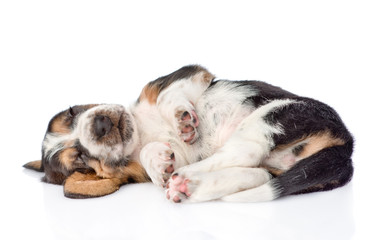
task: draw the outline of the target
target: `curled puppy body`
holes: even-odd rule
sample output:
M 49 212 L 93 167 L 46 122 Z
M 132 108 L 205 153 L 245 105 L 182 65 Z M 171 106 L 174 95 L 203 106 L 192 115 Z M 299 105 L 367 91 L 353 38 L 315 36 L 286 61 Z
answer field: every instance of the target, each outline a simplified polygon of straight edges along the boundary
M 173 202 L 189 201 L 194 202 L 222 199 L 228 201 L 264 201 L 291 194 L 327 190 L 344 185 L 350 180 L 353 172 L 351 158 L 353 143 L 352 137 L 335 111 L 327 105 L 312 99 L 300 97 L 274 86 L 259 81 L 237 81 L 213 80 L 214 76 L 201 66 L 186 66 L 166 76 L 159 78 L 145 86 L 136 103 L 126 109 L 118 105 L 99 105 L 77 106 L 58 114 L 52 119 L 43 143 L 43 158 L 41 167 L 46 173 L 44 181 L 61 184 L 74 172 L 95 173 L 100 180 L 109 179 L 120 179 L 111 184 L 117 186 L 130 182 L 139 182 L 151 180 L 157 185 L 166 188 L 166 196 Z M 97 196 L 101 193 L 79 194 L 81 186 L 75 188 L 71 187 L 77 196 Z M 111 192 L 100 191 L 106 194 Z
M 350 181 L 353 171 L 351 156 L 353 148 L 353 138 L 336 112 L 330 107 L 316 100 L 295 95 L 280 88 L 258 81 L 232 81 L 220 80 L 212 81 L 214 77 L 204 69 L 197 66 L 188 66 L 157 80 L 145 87 L 133 112 L 142 135 L 143 145 L 150 144 L 151 148 L 143 148 L 140 159 L 155 184 L 166 187 L 166 195 L 173 202 L 189 201 L 196 202 L 220 199 L 227 201 L 266 201 L 287 195 L 329 190 L 343 185 Z M 161 159 L 148 157 L 166 154 L 162 143 L 169 143 L 168 152 L 172 151 L 175 161 L 163 165 L 163 170 L 159 170 Z M 164 90 L 153 91 L 155 85 L 161 86 L 171 79 L 175 81 Z M 179 76 L 188 70 L 191 76 Z M 182 119 L 185 114 L 190 117 Z

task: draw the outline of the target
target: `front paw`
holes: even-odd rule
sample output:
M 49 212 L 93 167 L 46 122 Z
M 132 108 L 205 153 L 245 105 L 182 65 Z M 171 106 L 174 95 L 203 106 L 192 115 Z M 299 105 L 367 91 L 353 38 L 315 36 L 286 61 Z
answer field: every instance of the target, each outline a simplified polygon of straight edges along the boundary
M 191 198 L 193 193 L 197 186 L 198 182 L 198 178 L 194 177 L 188 177 L 185 175 L 181 173 L 174 173 L 170 178 L 166 186 L 166 197 L 171 201 L 177 203 L 183 202 Z
M 165 184 L 170 177 L 174 170 L 175 156 L 171 148 L 169 143 L 154 142 L 146 145 L 142 150 L 140 156 L 141 161 L 153 183 L 164 188 Z
M 181 110 L 177 110 L 175 115 L 178 125 L 178 129 L 179 135 L 183 141 L 187 143 L 192 144 L 197 140 L 198 136 L 197 128 L 199 124 L 199 120 L 197 115 L 194 109 L 184 110 L 186 109 L 179 109 Z

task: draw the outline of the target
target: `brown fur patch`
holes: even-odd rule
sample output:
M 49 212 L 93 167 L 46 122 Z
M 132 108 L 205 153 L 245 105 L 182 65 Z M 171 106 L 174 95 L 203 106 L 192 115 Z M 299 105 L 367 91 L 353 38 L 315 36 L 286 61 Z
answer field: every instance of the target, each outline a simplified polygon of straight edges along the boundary
M 111 167 L 104 164 L 103 161 L 99 161 L 94 159 L 95 160 L 89 160 L 88 163 L 87 163 L 89 167 L 93 168 L 98 176 L 104 178 L 118 178 L 127 180 L 131 178 L 136 182 L 148 182 L 149 178 L 145 171 L 145 169 L 139 163 L 132 161 L 129 162 L 126 166 L 120 167 Z
M 72 121 L 74 116 L 89 109 L 93 107 L 98 106 L 97 104 L 91 104 L 87 105 L 77 105 L 70 108 L 64 111 L 59 113 L 53 117 L 49 124 L 48 128 L 48 132 L 63 134 L 67 134 L 71 132 L 70 128 L 73 121 Z
M 69 129 L 70 122 L 67 120 L 65 115 L 61 114 L 62 115 L 57 116 L 53 121 L 50 126 L 50 131 L 54 133 L 67 134 L 71 132 L 70 127 Z
M 140 101 L 142 101 L 146 100 L 151 104 L 155 104 L 159 94 L 161 90 L 160 91 L 160 86 L 156 85 L 152 85 L 148 84 L 143 89 L 140 95 Z
M 331 147 L 346 144 L 343 140 L 332 136 L 331 131 L 324 131 L 311 135 L 305 136 L 290 143 L 289 144 L 279 145 L 272 151 L 268 158 L 264 159 L 261 166 L 266 169 L 272 174 L 276 176 L 281 174 L 289 169 L 297 162 L 309 157 L 323 149 Z
M 142 165 L 137 162 L 130 162 L 126 167 L 122 168 L 122 170 L 125 176 L 128 176 L 127 181 L 130 177 L 131 178 L 136 182 L 149 182 L 150 180 L 149 176 L 147 175 L 145 170 L 142 166 Z
M 282 169 L 275 168 L 268 166 L 259 166 L 263 168 L 264 168 L 270 173 L 274 176 L 276 177 L 280 175 L 284 172 L 286 171 L 284 170 L 280 170 Z
M 112 168 L 105 165 L 102 161 L 94 159 L 90 160 L 87 163 L 88 166 L 95 170 L 97 176 L 101 177 L 102 178 L 121 178 L 122 176 L 122 174 L 119 168 Z
M 297 155 L 299 157 L 303 159 L 308 157 L 316 153 L 325 148 L 346 144 L 345 143 L 342 139 L 340 139 L 332 136 L 330 132 L 328 131 L 324 131 L 313 135 L 307 136 L 305 136 L 299 139 L 288 144 L 280 145 L 275 148 L 274 151 L 281 151 L 294 148 L 302 143 L 304 143 L 303 147 L 302 148 Z
M 66 169 L 67 170 L 72 170 L 74 166 L 73 163 L 76 159 L 78 152 L 79 151 L 75 148 L 68 148 L 63 150 L 62 150 L 60 154 L 59 153 L 59 158 L 60 162 Z
M 117 169 L 111 169 L 107 167 L 102 168 L 103 164 L 101 164 L 97 161 L 91 160 L 90 165 L 96 170 L 102 171 L 99 174 L 95 173 L 91 173 L 85 174 L 78 172 L 73 173 L 72 175 L 67 178 L 64 184 L 64 193 L 66 197 L 75 198 L 84 198 L 97 197 L 107 195 L 114 192 L 118 190 L 121 185 L 133 182 L 146 182 L 150 181 L 145 171 L 139 163 L 135 162 L 130 162 L 127 166 L 120 168 L 118 172 Z M 101 177 L 105 175 L 105 178 Z M 107 171 L 109 172 L 102 172 Z
M 309 136 L 311 137 L 306 138 L 307 143 L 302 150 L 298 156 L 303 159 L 308 157 L 316 153 L 325 148 L 342 145 L 346 143 L 341 139 L 332 136 L 330 132 L 329 131 L 325 131 L 319 133 L 315 135 Z
M 42 161 L 40 160 L 36 160 L 38 161 L 32 161 L 28 163 L 27 163 L 24 165 L 22 166 L 25 167 L 27 169 L 35 170 L 36 171 L 43 172 L 42 163 Z
M 122 184 L 122 180 L 117 178 L 109 179 L 105 179 L 99 178 L 95 173 L 84 174 L 79 172 L 75 172 L 67 178 L 64 184 L 64 193 L 66 197 L 75 198 L 83 198 L 98 197 L 110 194 L 118 190 L 121 184 Z

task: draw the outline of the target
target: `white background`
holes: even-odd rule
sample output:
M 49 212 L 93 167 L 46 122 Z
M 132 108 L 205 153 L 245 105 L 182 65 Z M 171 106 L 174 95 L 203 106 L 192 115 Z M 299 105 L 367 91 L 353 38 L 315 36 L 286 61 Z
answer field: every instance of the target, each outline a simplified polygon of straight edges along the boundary
M 373 42 L 373 10 L 371 1 L 317 1 L 184 1 L 83 1 L 34 1 L 2 0 L 0 4 L 0 137 L 1 168 L 0 191 L 0 238 L 5 239 L 242 239 L 364 239 L 371 237 L 372 195 L 371 179 L 373 166 L 371 152 L 372 118 Z M 41 143 L 49 120 L 56 113 L 72 105 L 88 103 L 119 103 L 127 105 L 136 99 L 144 85 L 149 81 L 192 63 L 202 64 L 218 77 L 235 80 L 246 79 L 263 80 L 301 95 L 312 97 L 326 102 L 338 111 L 356 139 L 354 158 L 355 175 L 351 183 L 344 187 L 330 192 L 288 197 L 271 202 L 251 204 L 234 204 L 219 202 L 192 204 L 172 204 L 166 201 L 163 191 L 149 183 L 125 186 L 112 195 L 98 199 L 72 200 L 63 197 L 62 187 L 39 182 L 42 174 L 23 169 L 22 164 L 40 158 Z

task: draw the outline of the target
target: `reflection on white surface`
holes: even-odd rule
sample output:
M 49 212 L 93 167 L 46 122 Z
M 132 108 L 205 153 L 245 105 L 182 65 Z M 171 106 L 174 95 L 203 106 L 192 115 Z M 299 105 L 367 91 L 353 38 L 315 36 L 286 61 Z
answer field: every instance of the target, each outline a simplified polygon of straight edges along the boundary
M 30 187 L 34 193 L 28 197 L 26 192 L 18 192 L 17 197 L 24 199 L 32 209 L 28 208 L 28 225 L 36 228 L 37 235 L 30 235 L 26 232 L 18 232 L 19 236 L 37 237 L 41 239 L 172 239 L 176 236 L 180 239 L 332 239 L 352 239 L 355 233 L 353 190 L 353 184 L 330 192 L 318 193 L 288 197 L 271 202 L 259 203 L 227 203 L 218 201 L 206 203 L 192 204 L 174 204 L 167 201 L 164 195 L 163 190 L 151 184 L 136 184 L 124 186 L 117 192 L 106 197 L 81 200 L 63 198 L 62 187 L 54 185 L 37 182 L 41 174 L 34 174 L 27 170 L 19 173 L 20 177 L 31 182 Z M 40 190 L 35 193 L 35 188 Z

